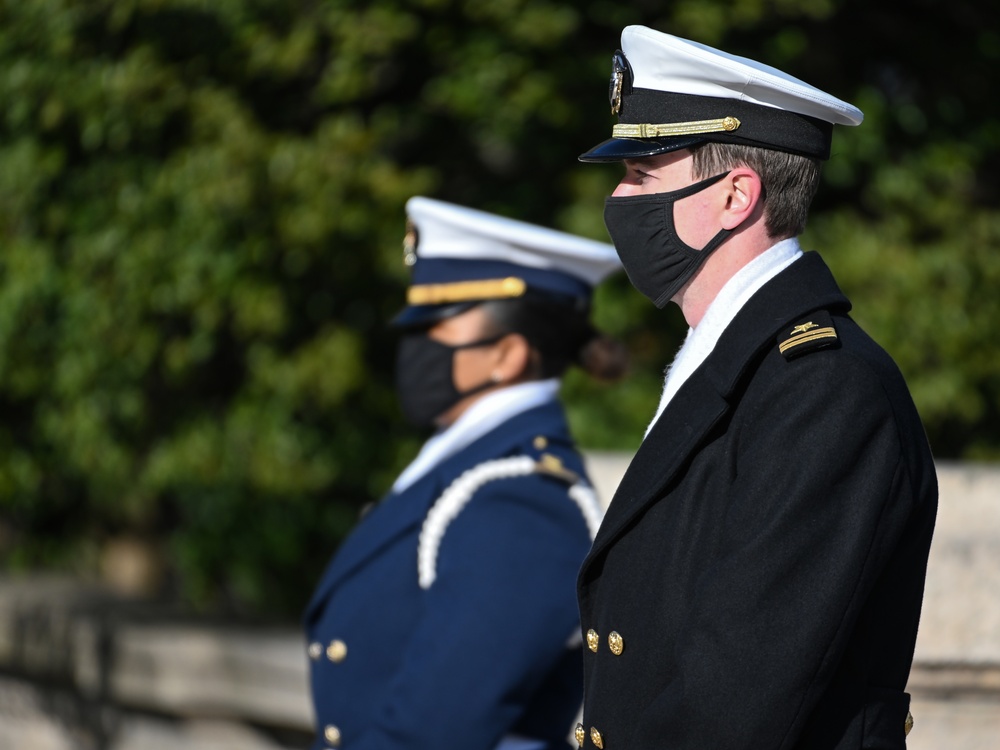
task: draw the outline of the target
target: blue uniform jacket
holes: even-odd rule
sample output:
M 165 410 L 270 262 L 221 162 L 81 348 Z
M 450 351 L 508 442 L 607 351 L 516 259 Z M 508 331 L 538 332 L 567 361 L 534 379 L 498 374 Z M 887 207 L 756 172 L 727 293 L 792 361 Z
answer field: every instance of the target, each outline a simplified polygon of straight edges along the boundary
M 503 736 L 512 734 L 543 740 L 548 748 L 564 748 L 583 695 L 575 578 L 592 542 L 582 507 L 570 497 L 574 476 L 556 471 L 539 471 L 482 482 L 453 518 L 438 519 L 436 543 L 424 526 L 430 510 L 460 475 L 495 459 L 522 456 L 554 466 L 553 455 L 576 477 L 585 477 L 582 462 L 572 445 L 561 406 L 555 401 L 519 414 L 443 462 L 403 492 L 389 494 L 365 516 L 328 564 L 305 614 L 313 698 L 318 730 L 314 748 L 340 747 L 349 750 L 433 749 L 492 750 Z M 430 570 L 434 581 L 424 588 L 418 581 L 418 550 L 423 530 L 423 576 Z

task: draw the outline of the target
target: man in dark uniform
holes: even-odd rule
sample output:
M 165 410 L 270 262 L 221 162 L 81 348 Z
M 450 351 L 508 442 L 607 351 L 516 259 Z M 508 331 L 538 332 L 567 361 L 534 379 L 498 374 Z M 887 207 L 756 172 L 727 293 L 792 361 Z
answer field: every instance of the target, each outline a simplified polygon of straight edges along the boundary
M 858 125 L 863 117 L 858 109 L 773 68 L 642 27 L 628 27 L 614 61 L 610 102 L 619 119 L 612 138 L 580 157 L 587 162 L 624 161 L 625 176 L 606 205 L 605 221 L 632 284 L 661 308 L 678 303 L 691 329 L 668 373 L 659 409 L 611 504 L 577 582 L 585 642 L 585 721 L 576 728 L 580 746 L 632 750 L 902 749 L 911 723 L 906 685 L 913 654 L 937 499 L 933 458 L 905 383 L 891 359 L 848 315 L 851 306 L 819 256 L 797 245 L 835 124 Z

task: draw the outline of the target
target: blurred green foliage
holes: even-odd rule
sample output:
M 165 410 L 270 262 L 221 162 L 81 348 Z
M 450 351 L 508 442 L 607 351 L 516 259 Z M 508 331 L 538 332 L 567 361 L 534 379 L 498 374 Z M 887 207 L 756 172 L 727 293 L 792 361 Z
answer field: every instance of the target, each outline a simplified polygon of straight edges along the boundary
M 860 105 L 868 114 L 863 127 L 839 131 L 804 246 L 821 250 L 856 304 L 856 316 L 895 356 L 910 383 L 939 458 L 1000 458 L 1000 358 L 996 354 L 1000 229 L 996 183 L 988 178 L 1000 160 L 1000 116 L 989 86 L 1000 52 L 989 0 L 871 4 L 858 0 L 682 0 L 668 5 L 654 2 L 479 0 L 0 0 L 0 560 L 9 570 L 51 566 L 96 573 L 108 544 L 138 539 L 162 565 L 161 592 L 204 606 L 293 614 L 301 608 L 323 564 L 364 503 L 378 497 L 415 451 L 421 437 L 401 428 L 391 388 L 394 341 L 384 323 L 400 305 L 406 279 L 400 252 L 405 198 L 422 193 L 606 240 L 600 210 L 618 169 L 579 165 L 574 157 L 610 132 L 605 85 L 622 25 L 642 23 L 769 62 Z M 661 372 L 684 335 L 678 311 L 658 312 L 619 276 L 598 292 L 596 321 L 628 342 L 635 363 L 629 381 L 601 386 L 573 373 L 564 389 L 575 431 L 585 447 L 633 450 L 658 400 Z

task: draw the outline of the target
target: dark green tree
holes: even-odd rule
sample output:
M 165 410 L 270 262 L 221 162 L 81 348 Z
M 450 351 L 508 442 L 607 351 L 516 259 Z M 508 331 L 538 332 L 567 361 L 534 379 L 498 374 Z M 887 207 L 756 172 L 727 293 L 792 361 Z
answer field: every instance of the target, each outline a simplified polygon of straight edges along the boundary
M 857 305 L 857 316 L 897 358 L 916 396 L 936 451 L 943 458 L 1000 457 L 1000 360 L 994 355 L 993 326 L 1000 324 L 997 189 L 989 177 L 1000 155 L 1000 118 L 988 85 L 1000 51 L 987 0 L 871 6 L 858 0 L 799 0 L 639 2 L 491 0 L 282 1 L 274 0 L 0 0 L 0 556 L 8 570 L 53 566 L 95 572 L 116 540 L 134 540 L 163 565 L 162 591 L 202 604 L 294 614 L 301 607 L 321 567 L 364 503 L 379 497 L 416 449 L 420 436 L 401 428 L 390 384 L 395 340 L 384 325 L 401 303 L 406 278 L 400 252 L 405 198 L 425 194 L 603 239 L 602 201 L 617 180 L 617 169 L 578 165 L 576 156 L 611 131 L 605 84 L 622 26 L 642 23 L 769 62 L 861 106 L 868 114 L 863 127 L 839 133 L 804 244 L 823 251 Z M 632 378 L 612 388 L 570 376 L 565 392 L 575 430 L 585 447 L 634 450 L 657 401 L 661 372 L 684 335 L 680 315 L 656 311 L 619 276 L 598 293 L 597 322 L 626 340 L 634 357 Z

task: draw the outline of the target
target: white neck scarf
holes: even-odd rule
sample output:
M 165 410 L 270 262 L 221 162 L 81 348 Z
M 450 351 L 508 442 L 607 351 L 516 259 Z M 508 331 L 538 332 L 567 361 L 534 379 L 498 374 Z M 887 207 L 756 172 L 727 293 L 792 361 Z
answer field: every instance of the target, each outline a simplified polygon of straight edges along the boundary
M 426 442 L 413 462 L 402 472 L 393 485 L 392 491 L 398 493 L 408 488 L 444 460 L 455 454 L 512 417 L 533 408 L 556 400 L 560 386 L 560 379 L 554 378 L 542 381 L 533 381 L 515 385 L 487 394 L 476 401 L 449 427 L 433 436 Z
M 725 329 L 754 293 L 803 254 L 796 237 L 779 242 L 751 261 L 736 273 L 723 287 L 707 309 L 703 318 L 696 327 L 690 328 L 683 344 L 666 373 L 664 387 L 656 414 L 648 425 L 645 435 L 649 433 L 673 397 L 690 376 L 704 361 L 712 351 Z

